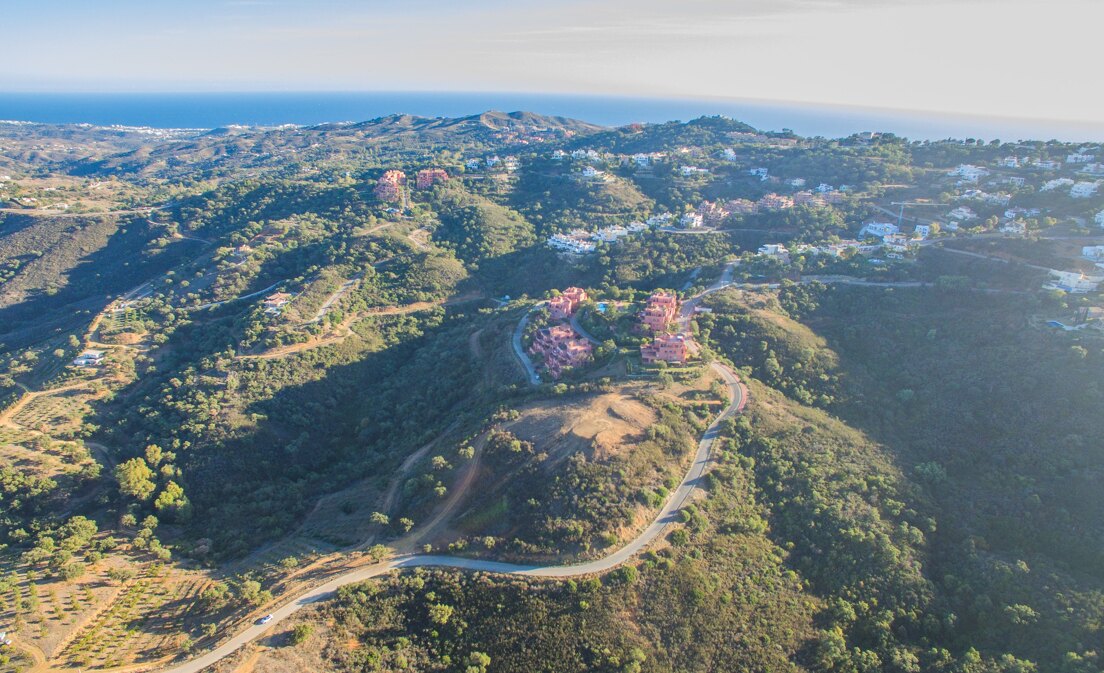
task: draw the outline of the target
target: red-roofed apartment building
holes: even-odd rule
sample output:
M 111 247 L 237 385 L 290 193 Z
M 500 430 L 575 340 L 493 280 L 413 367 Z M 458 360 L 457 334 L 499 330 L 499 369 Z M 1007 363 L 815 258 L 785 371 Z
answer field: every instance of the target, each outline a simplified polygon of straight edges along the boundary
M 656 336 L 652 343 L 641 345 L 641 357 L 644 364 L 651 364 L 658 361 L 663 361 L 671 363 L 685 364 L 689 355 L 691 338 L 684 334 L 661 334 Z
M 545 366 L 553 379 L 558 379 L 565 369 L 582 365 L 590 359 L 593 351 L 593 346 L 578 334 L 568 325 L 556 325 L 538 331 L 529 350 L 531 354 L 543 356 Z
M 437 183 L 443 183 L 448 181 L 449 177 L 446 171 L 440 168 L 427 169 L 419 170 L 416 175 L 416 189 L 426 189 Z
M 373 191 L 375 196 L 379 199 L 385 201 L 398 201 L 402 200 L 402 189 L 406 182 L 407 178 L 404 172 L 396 170 L 388 170 L 381 177 L 377 183 Z
M 572 316 L 583 302 L 587 301 L 588 297 L 586 291 L 581 288 L 575 287 L 570 287 L 563 291 L 561 295 L 550 299 L 548 303 L 552 320 L 564 320 Z
M 650 296 L 644 310 L 641 315 L 641 321 L 645 329 L 655 332 L 662 332 L 666 331 L 670 323 L 674 321 L 678 313 L 679 303 L 676 294 L 661 291 L 657 291 Z

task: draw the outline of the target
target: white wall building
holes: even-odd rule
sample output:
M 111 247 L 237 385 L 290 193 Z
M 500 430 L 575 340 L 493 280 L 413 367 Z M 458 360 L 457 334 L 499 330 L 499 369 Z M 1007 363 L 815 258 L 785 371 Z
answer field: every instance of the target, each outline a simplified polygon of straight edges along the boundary
M 90 367 L 99 366 L 103 361 L 105 353 L 101 350 L 86 350 L 71 362 L 73 366 L 82 367 Z
M 960 221 L 967 221 L 977 219 L 977 215 L 973 210 L 966 206 L 960 206 L 950 211 L 947 215 L 948 218 Z
M 1067 178 L 1059 178 L 1047 181 L 1040 189 L 1040 191 L 1052 191 L 1060 188 L 1074 186 L 1074 180 Z
M 896 225 L 889 223 L 871 222 L 864 225 L 860 231 L 858 236 L 875 236 L 883 239 L 887 236 L 898 233 L 899 229 Z
M 704 223 L 704 219 L 702 215 L 696 212 L 688 212 L 681 216 L 680 223 L 684 228 L 698 228 L 702 227 Z
M 1087 198 L 1092 196 L 1096 193 L 1099 186 L 1097 182 L 1090 182 L 1084 181 L 1082 182 L 1078 182 L 1070 188 L 1070 196 L 1074 198 Z
M 582 237 L 586 236 L 585 232 L 573 232 L 570 234 L 562 234 L 558 233 L 551 236 L 548 240 L 548 245 L 555 249 L 576 254 L 584 254 L 596 251 L 596 245 Z
M 989 171 L 981 167 L 968 164 L 961 164 L 947 174 L 953 177 L 959 177 L 962 181 L 971 182 L 976 182 L 982 177 L 989 175 Z
M 781 259 L 788 259 L 789 253 L 784 244 L 765 244 L 758 249 L 758 254 L 761 255 L 772 258 Z
M 1093 261 L 1104 261 L 1104 245 L 1099 245 L 1097 246 L 1084 246 L 1082 249 L 1082 256 Z
M 1081 272 L 1073 272 L 1050 270 L 1051 279 L 1043 285 L 1044 289 L 1057 289 L 1073 294 L 1083 294 L 1096 291 L 1104 280 L 1104 276 L 1098 275 L 1088 275 Z

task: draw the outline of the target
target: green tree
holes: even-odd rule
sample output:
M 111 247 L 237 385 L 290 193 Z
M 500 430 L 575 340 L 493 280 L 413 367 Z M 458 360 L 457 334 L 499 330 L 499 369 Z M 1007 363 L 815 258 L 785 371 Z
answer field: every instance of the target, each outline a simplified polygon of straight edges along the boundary
M 154 493 L 156 485 L 152 479 L 153 473 L 142 458 L 136 457 L 118 465 L 115 469 L 115 476 L 118 482 L 120 491 L 124 494 L 142 501 L 148 500 Z

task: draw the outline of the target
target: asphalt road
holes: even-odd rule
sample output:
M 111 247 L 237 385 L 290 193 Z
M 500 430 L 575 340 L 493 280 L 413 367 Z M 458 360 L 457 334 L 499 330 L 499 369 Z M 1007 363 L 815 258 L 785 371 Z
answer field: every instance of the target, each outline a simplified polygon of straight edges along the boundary
M 530 317 L 531 313 L 544 304 L 544 302 L 540 302 L 532 307 L 521 319 L 515 329 L 512 338 L 512 343 L 515 354 L 526 371 L 530 385 L 539 385 L 540 379 L 532 362 L 525 350 L 522 342 L 522 338 Z
M 514 564 L 485 560 L 435 555 L 403 555 L 345 573 L 309 591 L 298 598 L 274 610 L 268 624 L 253 624 L 213 650 L 174 667 L 164 669 L 164 673 L 197 673 L 230 655 L 248 643 L 265 635 L 278 624 L 306 606 L 332 598 L 340 587 L 374 578 L 397 569 L 420 567 L 437 567 L 547 578 L 563 578 L 600 573 L 613 569 L 639 553 L 657 539 L 676 518 L 678 512 L 698 486 L 711 459 L 712 445 L 719 433 L 721 423 L 742 410 L 747 400 L 746 390 L 731 370 L 717 362 L 712 367 L 725 380 L 730 392 L 730 403 L 708 428 L 700 441 L 691 467 L 651 524 L 631 542 L 605 557 L 585 563 L 559 566 Z

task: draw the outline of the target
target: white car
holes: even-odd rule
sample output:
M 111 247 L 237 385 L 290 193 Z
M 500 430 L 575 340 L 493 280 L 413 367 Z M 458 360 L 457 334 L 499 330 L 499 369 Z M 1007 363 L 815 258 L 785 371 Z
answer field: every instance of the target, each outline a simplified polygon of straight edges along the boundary
M 269 614 L 259 619 L 257 623 L 262 625 L 268 623 L 273 619 L 273 615 Z

